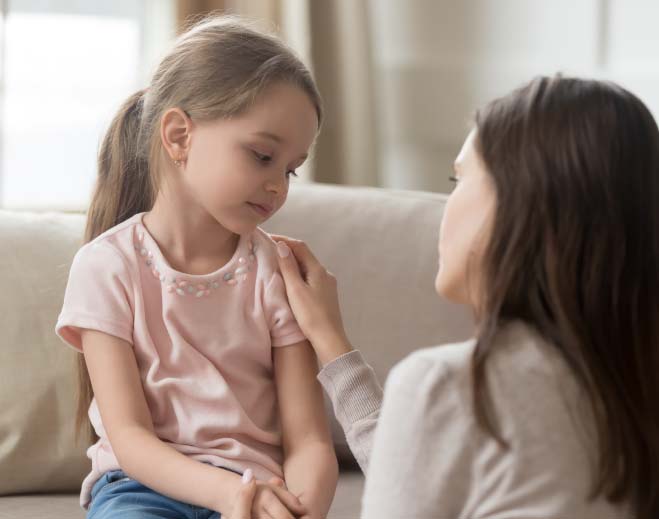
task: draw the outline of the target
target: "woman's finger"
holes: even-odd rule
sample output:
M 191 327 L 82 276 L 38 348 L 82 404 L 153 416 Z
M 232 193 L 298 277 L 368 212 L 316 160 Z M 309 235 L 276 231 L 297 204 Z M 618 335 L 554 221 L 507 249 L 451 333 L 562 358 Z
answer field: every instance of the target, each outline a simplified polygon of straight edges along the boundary
M 300 265 L 303 271 L 308 272 L 318 268 L 322 268 L 321 264 L 304 241 L 296 240 L 280 235 L 271 235 L 272 239 L 278 243 L 285 243 L 292 252 Z
M 252 519 L 251 509 L 252 511 L 253 502 L 256 491 L 256 482 L 253 478 L 249 483 L 244 484 L 239 493 L 231 515 L 230 519 Z
M 280 270 L 286 286 L 289 289 L 305 282 L 302 273 L 295 257 L 290 249 L 285 242 L 278 242 L 277 247 L 278 257 Z

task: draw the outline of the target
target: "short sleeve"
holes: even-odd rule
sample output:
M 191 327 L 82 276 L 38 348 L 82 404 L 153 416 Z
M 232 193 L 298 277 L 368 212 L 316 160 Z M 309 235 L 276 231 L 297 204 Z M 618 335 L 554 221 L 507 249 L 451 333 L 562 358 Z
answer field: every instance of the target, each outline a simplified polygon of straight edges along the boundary
M 273 347 L 279 347 L 292 345 L 305 340 L 306 338 L 299 327 L 296 321 L 288 301 L 283 280 L 279 273 L 275 271 L 265 291 L 265 299 L 264 304 Z
M 109 245 L 102 243 L 91 243 L 82 247 L 74 257 L 70 271 L 62 309 L 57 322 L 55 331 L 63 341 L 78 351 L 82 351 L 80 329 L 89 329 L 103 332 L 115 336 L 132 344 L 133 326 L 133 308 L 131 302 L 131 283 L 129 271 L 123 257 Z

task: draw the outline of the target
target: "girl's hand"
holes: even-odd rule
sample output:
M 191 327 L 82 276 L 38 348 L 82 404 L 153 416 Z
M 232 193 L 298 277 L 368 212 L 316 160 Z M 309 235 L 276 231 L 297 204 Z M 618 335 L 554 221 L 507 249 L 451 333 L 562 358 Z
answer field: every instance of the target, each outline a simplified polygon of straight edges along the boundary
M 271 235 L 277 243 L 280 269 L 285 283 L 290 306 L 300 327 L 311 343 L 323 365 L 352 350 L 344 330 L 338 298 L 337 282 L 334 276 L 318 261 L 304 242 L 279 235 Z
M 250 519 L 254 517 L 268 517 L 274 519 L 293 519 L 297 517 L 304 516 L 307 512 L 306 508 L 300 503 L 299 499 L 287 490 L 283 481 L 279 478 L 271 478 L 268 483 L 257 482 L 253 477 L 252 472 L 248 469 L 243 476 L 243 485 L 237 496 L 229 519 Z
M 253 478 L 247 482 L 243 481 L 243 485 L 239 492 L 230 517 L 229 519 L 252 519 L 252 514 L 251 512 L 256 491 L 256 482 Z

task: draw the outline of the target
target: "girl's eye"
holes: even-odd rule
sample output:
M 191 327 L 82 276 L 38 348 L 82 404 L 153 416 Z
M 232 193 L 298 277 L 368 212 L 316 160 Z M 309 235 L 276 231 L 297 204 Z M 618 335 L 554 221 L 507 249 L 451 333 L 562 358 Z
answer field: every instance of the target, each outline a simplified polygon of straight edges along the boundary
M 272 157 L 268 155 L 259 153 L 260 152 L 254 151 L 253 152 L 253 153 L 257 160 L 264 163 L 270 163 L 272 159 Z

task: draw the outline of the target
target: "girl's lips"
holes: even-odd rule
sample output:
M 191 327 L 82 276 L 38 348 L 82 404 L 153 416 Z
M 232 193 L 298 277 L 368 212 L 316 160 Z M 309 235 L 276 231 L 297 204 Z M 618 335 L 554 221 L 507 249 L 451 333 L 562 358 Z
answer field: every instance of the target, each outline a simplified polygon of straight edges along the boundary
M 247 202 L 248 205 L 258 213 L 262 216 L 267 217 L 272 213 L 272 209 L 270 206 L 262 205 L 250 202 Z

